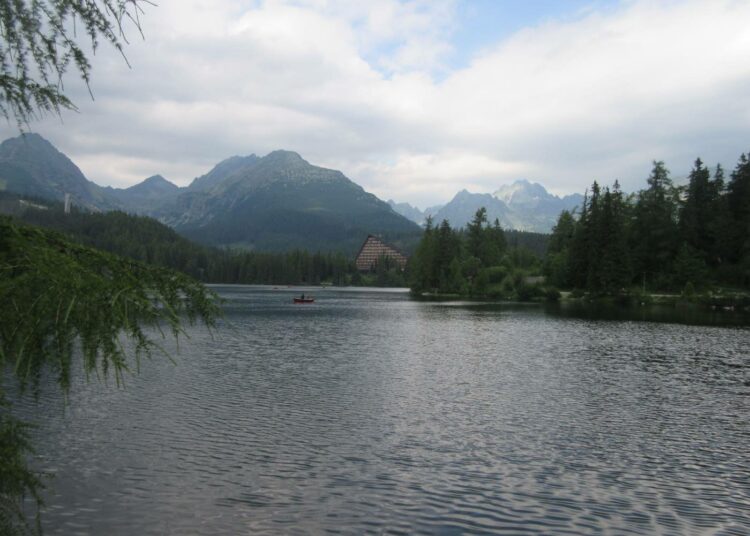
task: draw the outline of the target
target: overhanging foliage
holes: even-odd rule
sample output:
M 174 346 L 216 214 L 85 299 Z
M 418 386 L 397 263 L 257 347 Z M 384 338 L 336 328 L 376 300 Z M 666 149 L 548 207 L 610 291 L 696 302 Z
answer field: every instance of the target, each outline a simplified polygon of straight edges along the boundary
M 185 275 L 165 269 L 153 267 L 69 242 L 57 233 L 32 227 L 14 225 L 7 219 L 0 219 L 0 364 L 5 377 L 0 385 L 0 534 L 28 530 L 21 506 L 24 495 L 38 499 L 40 480 L 26 464 L 25 457 L 31 451 L 27 425 L 14 417 L 1 386 L 15 379 L 22 388 L 37 387 L 44 371 L 53 371 L 63 392 L 69 388 L 72 365 L 78 356 L 87 375 L 114 375 L 118 383 L 125 372 L 137 370 L 140 358 L 160 348 L 150 333 L 177 337 L 184 332 L 184 324 L 201 321 L 212 328 L 220 312 L 215 295 L 199 283 Z M 124 344 L 126 339 L 132 343 L 132 353 L 126 351 Z

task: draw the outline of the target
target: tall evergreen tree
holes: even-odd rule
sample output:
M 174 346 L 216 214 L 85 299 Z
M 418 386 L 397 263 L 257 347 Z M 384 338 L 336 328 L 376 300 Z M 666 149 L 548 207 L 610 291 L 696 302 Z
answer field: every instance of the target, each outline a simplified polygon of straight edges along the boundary
M 711 231 L 711 221 L 714 215 L 713 211 L 715 203 L 716 188 L 711 184 L 709 171 L 699 157 L 695 162 L 693 169 L 690 173 L 684 202 L 680 210 L 680 230 L 682 240 L 701 256 L 706 258 L 710 255 L 713 243 Z
M 572 214 L 567 210 L 563 210 L 558 218 L 556 225 L 552 228 L 548 249 L 548 253 L 554 254 L 564 251 L 570 247 L 573 237 L 575 229 L 575 220 Z
M 487 222 L 487 212 L 485 207 L 482 207 L 477 210 L 473 219 L 467 226 L 467 244 L 468 254 L 482 260 L 485 238 L 484 227 Z
M 633 253 L 634 271 L 652 286 L 661 287 L 668 286 L 671 272 L 671 264 L 677 251 L 678 241 L 677 208 L 677 195 L 669 177 L 669 172 L 662 161 L 655 161 L 651 174 L 648 179 L 648 188 L 639 192 L 634 212 L 634 223 L 630 237 L 630 243 Z
M 619 183 L 615 181 L 612 192 L 606 187 L 602 205 L 602 238 L 600 254 L 601 258 L 600 266 L 601 272 L 598 279 L 603 289 L 609 292 L 628 287 L 632 280 L 631 266 L 626 234 L 626 209 Z
M 570 249 L 569 272 L 569 278 L 568 282 L 571 287 L 578 288 L 586 288 L 589 270 L 590 233 L 589 232 L 589 193 L 587 189 L 584 195 L 580 216 L 576 225 L 572 240 Z
M 558 287 L 567 287 L 572 286 L 570 270 L 570 258 L 572 243 L 575 235 L 576 223 L 571 213 L 567 210 L 563 210 L 560 215 L 557 222 L 552 231 L 547 254 L 545 261 L 544 271 L 545 275 L 552 284 Z
M 412 260 L 412 266 L 411 277 L 412 275 L 411 288 L 419 293 L 437 288 L 439 283 L 436 270 L 437 260 L 437 241 L 436 232 L 433 226 L 433 221 L 430 215 L 426 221 L 425 230 L 422 239 L 419 244 Z
M 750 159 L 743 152 L 737 165 L 733 171 L 727 189 L 727 196 L 728 206 L 732 219 L 732 234 L 731 239 L 732 245 L 731 260 L 740 263 L 744 261 L 750 261 Z
M 487 229 L 488 240 L 487 265 L 492 266 L 499 265 L 501 262 L 503 254 L 507 251 L 507 241 L 505 233 L 500 224 L 499 219 L 496 218 L 492 227 Z
M 710 185 L 713 202 L 711 209 L 711 215 L 709 223 L 709 231 L 711 246 L 708 261 L 710 265 L 715 267 L 725 265 L 733 255 L 733 238 L 732 217 L 729 208 L 724 171 L 720 163 L 716 168 Z
M 451 267 L 452 261 L 460 256 L 460 240 L 449 224 L 448 220 L 443 220 L 440 225 L 437 232 L 435 268 L 437 273 L 438 287 L 441 291 L 450 291 L 449 287 L 451 287 L 453 282 L 453 278 L 451 274 Z
M 604 287 L 602 263 L 602 254 L 603 250 L 606 246 L 607 236 L 606 223 L 604 218 L 603 201 L 601 197 L 601 189 L 596 181 L 592 184 L 591 195 L 589 203 L 588 219 L 584 222 L 588 245 L 587 252 L 588 258 L 587 265 L 586 282 L 589 289 L 600 290 Z

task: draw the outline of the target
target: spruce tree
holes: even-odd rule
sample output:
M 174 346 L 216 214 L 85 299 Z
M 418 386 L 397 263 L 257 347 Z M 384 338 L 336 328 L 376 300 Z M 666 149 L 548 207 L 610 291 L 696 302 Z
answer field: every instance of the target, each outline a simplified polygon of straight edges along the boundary
M 704 166 L 702 161 L 698 157 L 689 176 L 689 182 L 687 186 L 685 199 L 680 210 L 680 234 L 683 241 L 691 247 L 693 251 L 706 259 L 710 255 L 712 247 L 711 223 L 715 201 L 715 187 L 711 184 L 709 170 Z
M 589 253 L 590 249 L 589 228 L 589 195 L 587 190 L 584 195 L 580 216 L 576 224 L 573 236 L 571 242 L 569 258 L 569 283 L 571 287 L 581 289 L 586 288 L 589 269 Z
M 728 206 L 732 219 L 732 233 L 731 237 L 732 247 L 732 261 L 739 263 L 750 260 L 750 160 L 743 152 L 737 165 L 733 171 L 727 189 L 727 196 Z
M 589 202 L 588 218 L 585 223 L 585 232 L 587 236 L 587 253 L 588 259 L 587 264 L 586 287 L 592 290 L 602 291 L 604 287 L 604 278 L 602 262 L 603 256 L 603 252 L 607 245 L 607 234 L 606 223 L 604 218 L 603 201 L 601 197 L 601 189 L 596 181 L 592 184 L 591 195 Z
M 720 163 L 715 169 L 713 178 L 710 185 L 713 202 L 708 227 L 711 245 L 708 261 L 712 267 L 724 267 L 733 256 L 733 223 L 727 196 L 724 171 Z
M 449 287 L 452 285 L 451 265 L 453 260 L 458 258 L 460 254 L 460 241 L 447 220 L 443 220 L 437 232 L 437 237 L 435 267 L 435 271 L 438 276 L 438 286 L 441 291 L 450 291 Z
M 632 282 L 629 251 L 627 246 L 626 231 L 626 209 L 619 183 L 615 181 L 612 192 L 607 187 L 603 196 L 602 211 L 602 217 L 603 239 L 600 252 L 601 260 L 601 273 L 599 278 L 604 291 L 613 292 L 625 288 Z
M 416 292 L 421 292 L 436 289 L 438 285 L 438 275 L 436 271 L 437 259 L 437 242 L 436 231 L 433 227 L 433 221 L 431 216 L 427 218 L 424 233 L 411 262 L 412 266 L 411 275 L 411 288 Z
M 571 213 L 567 210 L 563 210 L 560 215 L 557 222 L 552 231 L 545 261 L 544 270 L 544 274 L 553 285 L 566 288 L 572 286 L 570 271 L 570 252 L 575 233 L 576 223 Z
M 485 248 L 485 231 L 484 227 L 487 222 L 487 212 L 485 207 L 482 207 L 477 210 L 473 219 L 467 226 L 467 244 L 468 254 L 484 261 L 483 256 Z
M 668 286 L 671 272 L 671 264 L 677 251 L 678 241 L 677 208 L 677 195 L 669 177 L 669 172 L 662 161 L 655 161 L 651 174 L 648 179 L 648 188 L 639 192 L 634 212 L 634 223 L 630 237 L 630 245 L 633 252 L 634 272 L 651 286 L 661 287 Z

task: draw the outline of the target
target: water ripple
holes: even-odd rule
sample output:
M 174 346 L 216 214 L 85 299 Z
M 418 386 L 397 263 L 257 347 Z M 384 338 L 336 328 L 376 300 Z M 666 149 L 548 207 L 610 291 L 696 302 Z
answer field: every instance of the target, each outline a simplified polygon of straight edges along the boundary
M 750 388 L 750 347 L 747 329 L 600 320 L 549 315 L 537 307 L 412 302 L 402 293 L 321 291 L 313 307 L 291 306 L 291 292 L 229 286 L 220 290 L 228 300 L 226 325 L 213 335 L 197 327 L 182 344 L 176 367 L 160 359 L 144 362 L 141 373 L 121 391 L 77 378 L 68 406 L 63 409 L 53 387 L 47 386 L 38 402 L 23 398 L 22 412 L 37 419 L 38 468 L 56 475 L 49 485 L 44 523 L 46 534 L 707 534 L 750 534 Z

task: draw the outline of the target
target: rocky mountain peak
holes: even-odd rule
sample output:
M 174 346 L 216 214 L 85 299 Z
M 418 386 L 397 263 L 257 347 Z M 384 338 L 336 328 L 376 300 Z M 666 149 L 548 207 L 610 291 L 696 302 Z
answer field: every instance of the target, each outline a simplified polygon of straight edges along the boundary
M 125 189 L 131 193 L 137 193 L 146 194 L 151 193 L 155 194 L 172 193 L 179 191 L 179 187 L 169 181 L 159 174 L 149 177 L 140 183 Z
M 253 154 L 244 157 L 240 156 L 232 156 L 218 163 L 206 174 L 196 178 L 193 181 L 187 188 L 192 191 L 207 191 L 223 182 L 234 174 L 250 168 L 256 164 L 260 159 L 257 155 Z
M 63 162 L 67 165 L 75 167 L 71 160 L 59 151 L 47 140 L 40 135 L 35 133 L 25 133 L 16 137 L 7 139 L 0 144 L 0 158 L 4 159 L 37 160 L 39 165 L 49 161 Z
M 535 206 L 540 202 L 554 198 L 543 186 L 537 183 L 533 183 L 524 179 L 516 181 L 509 185 L 502 185 L 493 195 L 498 199 L 510 206 Z

